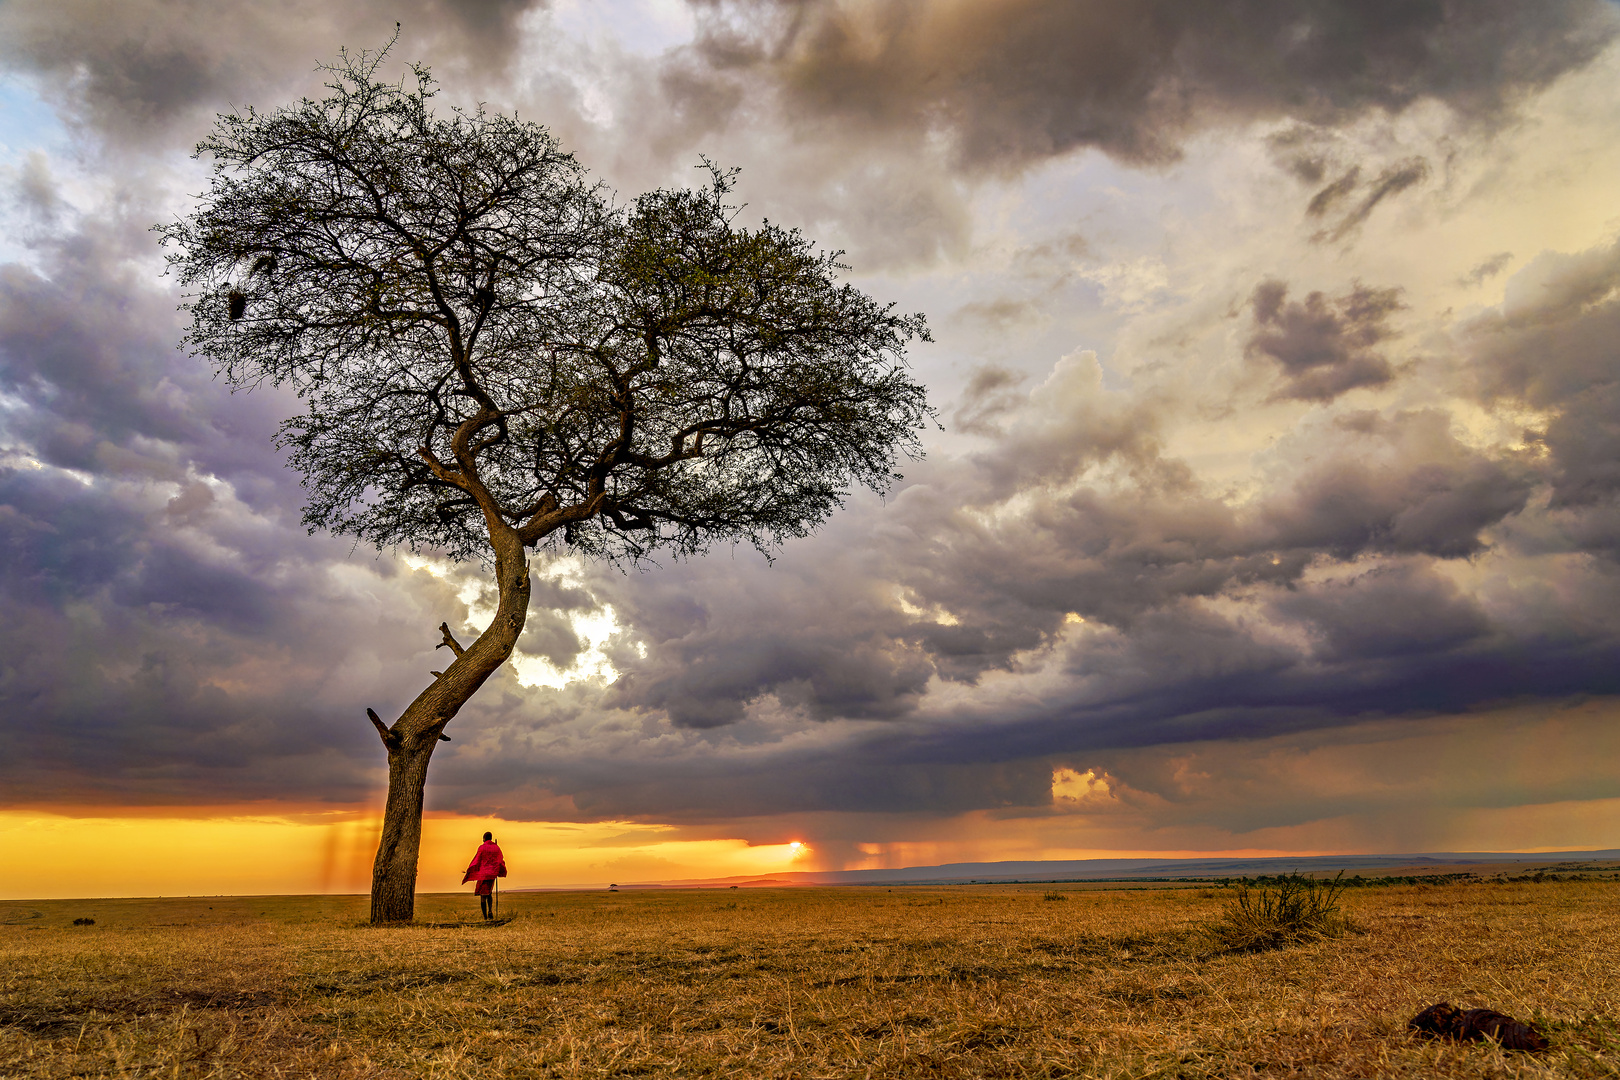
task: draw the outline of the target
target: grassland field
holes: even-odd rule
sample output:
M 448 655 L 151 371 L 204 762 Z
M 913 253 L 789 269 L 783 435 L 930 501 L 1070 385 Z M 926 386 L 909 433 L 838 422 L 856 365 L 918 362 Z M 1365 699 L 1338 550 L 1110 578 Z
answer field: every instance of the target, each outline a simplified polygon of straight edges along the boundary
M 0 1076 L 9 1077 L 943 1077 L 1620 1077 L 1620 882 L 1527 880 L 1357 888 L 1342 895 L 1353 933 L 1253 955 L 1212 953 L 1205 927 L 1220 918 L 1231 892 L 1204 886 L 1039 885 L 523 893 L 502 897 L 505 926 L 369 928 L 364 896 L 0 902 Z M 1545 1055 L 1431 1041 L 1407 1033 L 1406 1019 L 1440 999 L 1492 1007 L 1537 1024 L 1553 1042 Z M 417 922 L 450 922 L 477 916 L 471 895 L 420 896 Z

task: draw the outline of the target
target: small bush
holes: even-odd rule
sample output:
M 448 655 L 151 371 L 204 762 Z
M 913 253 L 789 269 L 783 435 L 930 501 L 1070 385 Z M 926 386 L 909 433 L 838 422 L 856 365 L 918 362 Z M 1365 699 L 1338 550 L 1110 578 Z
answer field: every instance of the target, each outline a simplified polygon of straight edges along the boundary
M 1043 899 L 1047 901 L 1065 901 L 1068 899 L 1067 894 L 1055 890 L 1044 892 Z
M 96 921 L 92 918 L 84 917 L 80 917 L 73 920 L 73 925 L 78 926 L 83 926 L 94 925 Z
M 1351 928 L 1349 922 L 1339 909 L 1339 900 L 1345 887 L 1341 873 L 1331 881 L 1320 882 L 1297 875 L 1283 876 L 1257 889 L 1245 883 L 1238 885 L 1234 902 L 1227 907 L 1221 921 L 1207 927 L 1207 933 L 1219 950 L 1226 952 L 1258 952 L 1293 945 L 1320 938 L 1340 936 Z

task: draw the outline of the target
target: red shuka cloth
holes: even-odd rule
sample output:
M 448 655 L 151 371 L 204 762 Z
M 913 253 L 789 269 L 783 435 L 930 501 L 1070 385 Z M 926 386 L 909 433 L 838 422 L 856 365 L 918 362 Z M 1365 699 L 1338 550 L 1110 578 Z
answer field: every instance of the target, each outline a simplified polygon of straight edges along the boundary
M 473 860 L 466 870 L 462 883 L 473 880 L 491 880 L 497 877 L 507 877 L 507 870 L 501 850 L 497 844 L 491 841 L 485 841 L 478 849 Z

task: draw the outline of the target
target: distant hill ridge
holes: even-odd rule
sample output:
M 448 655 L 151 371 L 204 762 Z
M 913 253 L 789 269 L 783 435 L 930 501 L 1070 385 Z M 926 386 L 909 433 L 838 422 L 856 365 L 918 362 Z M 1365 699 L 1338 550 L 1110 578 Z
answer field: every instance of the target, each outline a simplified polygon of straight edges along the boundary
M 765 887 L 795 885 L 898 885 L 1078 881 L 1252 876 L 1300 871 L 1386 871 L 1401 868 L 1438 868 L 1497 863 L 1534 863 L 1543 865 L 1596 860 L 1620 860 L 1620 849 L 1529 853 L 1517 852 L 1442 852 L 1432 853 L 1175 859 L 1143 858 L 957 863 L 892 869 L 794 872 L 706 879 L 688 879 L 619 884 L 619 888 Z

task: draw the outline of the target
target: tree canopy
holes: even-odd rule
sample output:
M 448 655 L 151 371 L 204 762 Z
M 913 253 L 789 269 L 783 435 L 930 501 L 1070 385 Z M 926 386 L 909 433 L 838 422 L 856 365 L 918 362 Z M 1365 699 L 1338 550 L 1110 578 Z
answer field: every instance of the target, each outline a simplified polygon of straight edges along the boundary
M 557 535 L 588 555 L 638 558 L 659 547 L 690 554 L 719 539 L 767 545 L 805 532 L 838 506 L 853 484 L 886 488 L 899 455 L 912 452 L 928 406 L 901 359 L 908 341 L 928 335 L 922 317 L 901 315 L 838 279 L 838 253 L 821 251 L 795 229 L 737 227 L 730 175 L 711 165 L 703 188 L 653 191 L 619 207 L 542 126 L 479 108 L 435 116 L 433 79 L 420 65 L 397 84 L 377 79 L 383 53 L 359 53 L 331 67 L 330 97 L 273 111 L 226 115 L 197 151 L 214 159 L 213 179 L 194 216 L 162 228 L 193 319 L 187 342 L 236 385 L 292 384 L 307 405 L 281 432 L 308 490 L 306 525 L 355 535 L 379 546 L 435 547 L 456 558 L 487 554 L 491 519 L 512 527 L 527 547 Z

